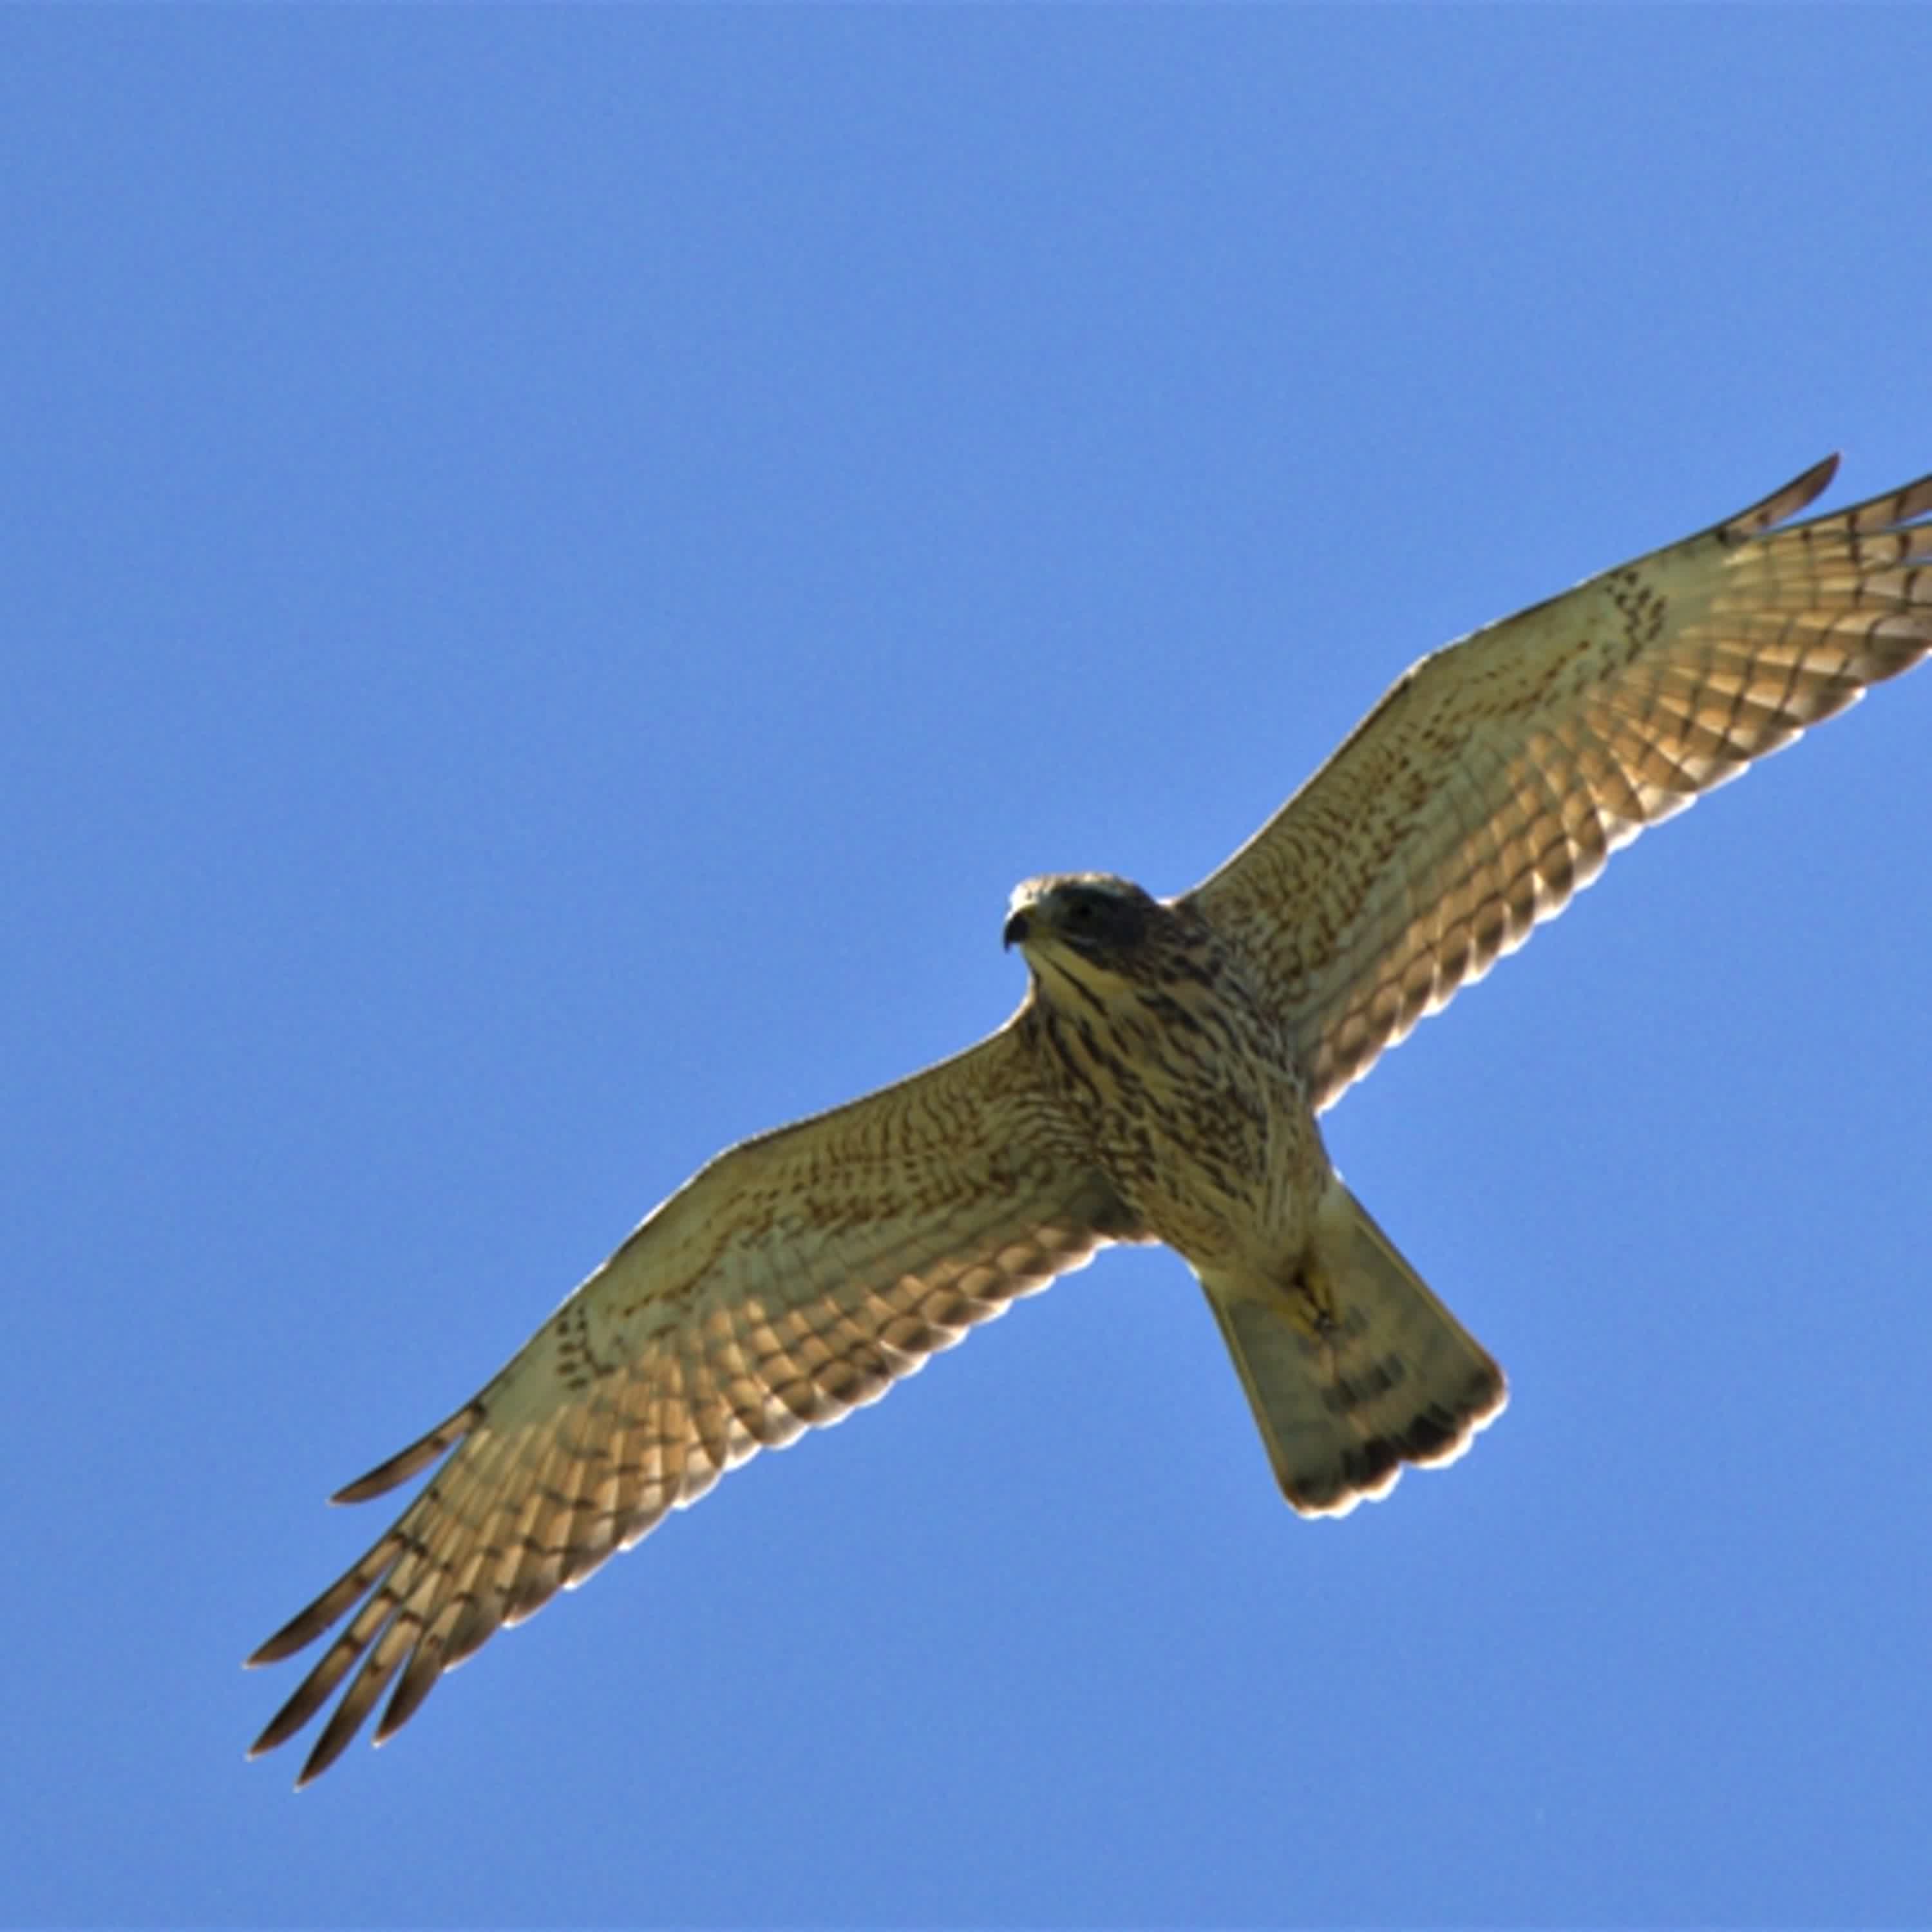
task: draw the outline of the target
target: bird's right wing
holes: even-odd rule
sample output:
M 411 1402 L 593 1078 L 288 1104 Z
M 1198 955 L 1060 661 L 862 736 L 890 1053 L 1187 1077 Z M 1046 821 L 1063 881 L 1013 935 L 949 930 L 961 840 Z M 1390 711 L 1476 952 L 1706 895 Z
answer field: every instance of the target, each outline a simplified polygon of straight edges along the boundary
M 872 1400 L 966 1331 L 1132 1230 L 1108 1188 L 1084 1163 L 1035 1078 L 1025 1031 L 1018 1019 L 976 1048 L 867 1098 L 748 1142 L 721 1156 L 653 1213 L 472 1402 L 335 1498 L 365 1501 L 449 1456 L 430 1484 L 358 1563 L 254 1654 L 251 1665 L 288 1658 L 354 1610 L 351 1622 L 262 1733 L 255 1753 L 285 1742 L 356 1672 L 303 1768 L 304 1783 L 334 1762 L 400 1671 L 377 1742 L 406 1720 L 444 1672 L 712 1486 L 735 1463 Z
M 1596 876 L 1611 851 L 1932 650 L 1932 477 L 1802 524 L 1786 523 L 1831 481 L 1833 458 L 1722 525 L 1601 575 L 1424 658 L 1400 679 L 1326 764 L 1265 826 L 1187 898 L 1260 964 L 1300 1058 L 1314 1106 L 1325 1107 L 1425 1015 L 1438 1009 Z

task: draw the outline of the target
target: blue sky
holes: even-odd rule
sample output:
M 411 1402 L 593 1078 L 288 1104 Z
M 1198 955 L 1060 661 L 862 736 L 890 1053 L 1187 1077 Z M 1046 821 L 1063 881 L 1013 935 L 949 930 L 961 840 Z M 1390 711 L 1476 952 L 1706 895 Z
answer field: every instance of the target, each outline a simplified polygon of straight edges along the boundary
M 1929 1910 L 1926 1205 L 1932 676 L 1908 679 L 1625 854 L 1570 914 L 1380 1066 L 1327 1123 L 1351 1184 L 1512 1376 L 1513 1406 L 1466 1460 L 1335 1525 L 1283 1508 L 1201 1297 L 1171 1256 L 1122 1252 L 1018 1310 L 850 1425 L 763 1460 L 446 1682 L 401 1738 L 292 1797 L 295 1757 L 242 1758 L 295 1675 L 236 1666 L 388 1521 L 322 1499 L 465 1399 L 650 1206 L 728 1141 L 901 1076 L 998 1024 L 1022 988 L 998 936 L 1008 888 L 1036 870 L 1103 865 L 1168 892 L 1204 874 L 1297 784 L 1409 660 L 1456 634 L 1737 508 L 1838 448 L 1844 502 L 1932 468 L 1932 268 L 1920 203 L 1932 15 L 1912 10 L 12 10 L 0 19 L 1 663 L 1 1256 L 16 1377 L 4 1409 L 0 1918 L 124 1923 L 1916 1921 Z

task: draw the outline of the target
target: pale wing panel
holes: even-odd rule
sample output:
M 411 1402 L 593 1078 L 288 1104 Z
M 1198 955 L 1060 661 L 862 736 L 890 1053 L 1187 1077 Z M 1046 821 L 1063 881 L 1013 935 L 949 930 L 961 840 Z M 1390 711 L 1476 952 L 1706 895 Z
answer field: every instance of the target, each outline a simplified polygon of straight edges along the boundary
M 1398 682 L 1331 759 L 1270 824 L 1191 896 L 1262 963 L 1298 1040 L 1316 1106 L 1327 1106 L 1382 1052 L 1564 905 L 1619 845 L 1932 650 L 1932 478 L 1807 524 L 1775 527 L 1829 480 L 1823 465 L 1718 529 L 1606 574 L 1424 659 Z
M 939 1350 L 1128 1230 L 1108 1191 L 1070 1154 L 1055 1118 L 1038 1095 L 1024 1040 L 1012 1027 L 966 1054 L 862 1101 L 745 1144 L 720 1157 L 655 1213 L 466 1408 L 341 1495 L 356 1502 L 389 1489 L 453 1448 L 446 1466 L 366 1556 L 250 1660 L 264 1664 L 294 1654 L 348 1615 L 351 1621 L 257 1741 L 257 1751 L 284 1742 L 349 1683 L 303 1769 L 304 1781 L 333 1762 L 393 1682 L 378 1739 L 406 1720 L 444 1671 L 707 1490 L 737 1462 L 871 1401 Z

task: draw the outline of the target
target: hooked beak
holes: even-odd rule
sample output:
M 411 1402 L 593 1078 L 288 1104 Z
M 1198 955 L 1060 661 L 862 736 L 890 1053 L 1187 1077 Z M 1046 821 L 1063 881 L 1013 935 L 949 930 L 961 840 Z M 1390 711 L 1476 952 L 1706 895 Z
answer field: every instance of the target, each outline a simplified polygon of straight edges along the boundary
M 1024 944 L 1030 930 L 1030 917 L 1028 910 L 1023 909 L 1011 913 L 1004 927 L 1002 938 L 1003 948 L 1009 950 L 1016 944 Z

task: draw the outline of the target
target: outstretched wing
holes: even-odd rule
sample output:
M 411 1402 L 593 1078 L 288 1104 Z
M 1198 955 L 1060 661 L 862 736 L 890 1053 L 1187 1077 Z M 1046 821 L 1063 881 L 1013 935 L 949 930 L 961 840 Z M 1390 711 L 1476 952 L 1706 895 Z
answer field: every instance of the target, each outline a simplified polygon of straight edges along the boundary
M 1620 845 L 1932 650 L 1932 476 L 1828 517 L 1778 528 L 1825 488 L 1837 468 L 1834 457 L 1715 529 L 1604 574 L 1423 659 L 1400 680 L 1322 768 L 1256 836 L 1187 897 L 1268 969 L 1319 1108 L 1332 1102 L 1379 1054 L 1562 908 Z
M 652 1214 L 472 1402 L 334 1499 L 356 1502 L 383 1493 L 453 1450 L 444 1467 L 362 1559 L 249 1658 L 251 1666 L 286 1658 L 354 1611 L 351 1622 L 257 1739 L 252 1755 L 285 1742 L 356 1672 L 302 1769 L 304 1783 L 332 1763 L 400 1672 L 376 1734 L 380 1742 L 412 1715 L 442 1673 L 704 1492 L 730 1466 L 872 1400 L 967 1330 L 1130 1231 L 1108 1189 L 1074 1154 L 1034 1077 L 1024 1036 L 1014 1023 L 965 1053 L 866 1099 L 743 1144 L 718 1158 Z

